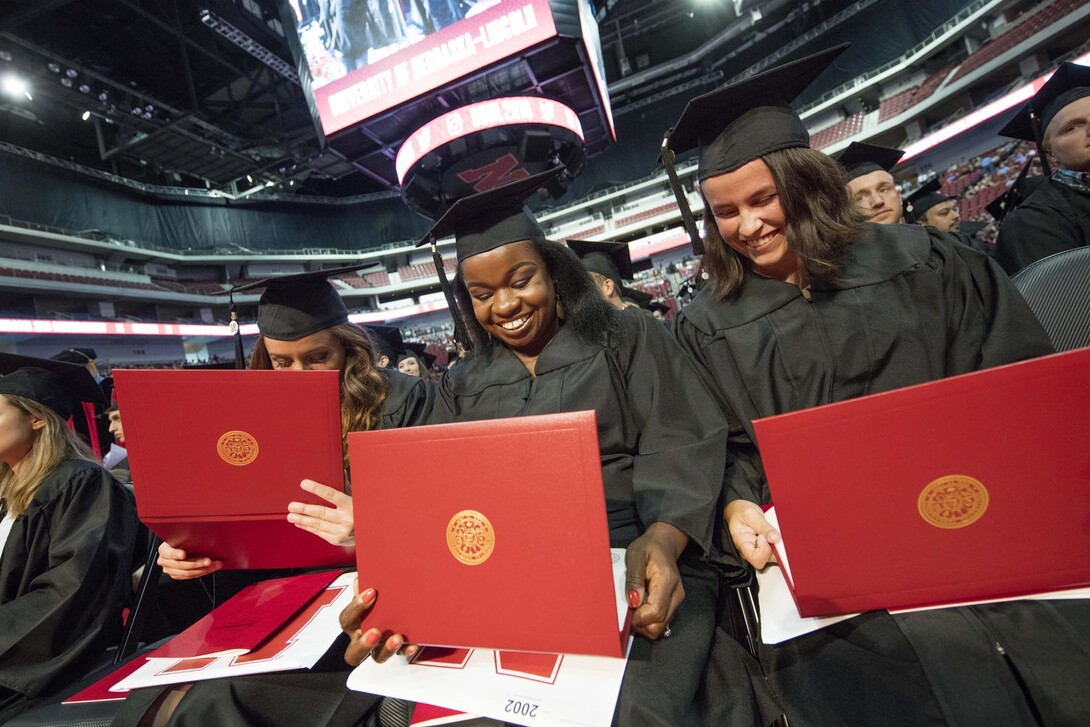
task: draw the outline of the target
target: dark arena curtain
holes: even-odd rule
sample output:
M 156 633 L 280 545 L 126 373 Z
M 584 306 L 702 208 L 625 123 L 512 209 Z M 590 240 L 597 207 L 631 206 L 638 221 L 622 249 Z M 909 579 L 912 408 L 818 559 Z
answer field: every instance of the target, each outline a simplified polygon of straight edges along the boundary
M 148 244 L 175 250 L 201 252 L 215 249 L 288 250 L 305 248 L 370 249 L 392 242 L 418 238 L 428 230 L 429 221 L 410 211 L 398 197 L 381 199 L 350 205 L 321 205 L 290 202 L 229 202 L 222 200 L 165 199 L 19 157 L 0 153 L 0 215 L 74 231 L 97 230 L 114 238 Z

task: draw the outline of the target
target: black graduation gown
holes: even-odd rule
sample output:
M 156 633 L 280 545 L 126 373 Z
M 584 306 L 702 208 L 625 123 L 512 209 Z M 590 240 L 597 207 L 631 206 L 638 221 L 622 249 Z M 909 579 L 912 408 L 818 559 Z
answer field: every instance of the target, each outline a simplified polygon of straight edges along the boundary
M 870 225 L 853 248 L 840 284 L 814 287 L 809 302 L 794 285 L 748 276 L 737 296 L 720 302 L 706 290 L 679 316 L 675 334 L 707 375 L 730 421 L 732 447 L 742 460 L 729 479 L 730 496 L 767 504 L 769 498 L 752 432 L 753 419 L 906 386 L 1051 352 L 1044 332 L 1002 271 L 983 255 L 925 227 Z M 1090 719 L 1080 685 L 1090 671 L 1089 622 L 1085 602 L 1020 602 L 894 616 L 875 611 L 775 646 L 761 646 L 760 661 L 769 688 L 784 707 L 793 725 L 1034 725 L 1019 679 L 1028 685 L 1046 724 L 1072 724 Z
M 477 420 L 584 410 L 595 410 L 612 547 L 626 547 L 653 522 L 669 522 L 690 536 L 691 546 L 679 564 L 686 596 L 671 625 L 672 637 L 651 642 L 638 638 L 633 646 L 615 716 L 618 724 L 669 725 L 699 724 L 701 719 L 694 703 L 713 630 L 719 578 L 699 557 L 711 553 L 712 531 L 716 521 L 725 456 L 726 432 L 722 418 L 697 374 L 663 326 L 639 310 L 617 311 L 622 333 L 611 346 L 588 343 L 563 324 L 537 359 L 534 377 L 510 350 L 498 344 L 466 359 L 442 378 L 437 416 L 456 421 Z
M 373 695 L 349 691 L 345 685 L 350 670 L 342 658 L 348 644 L 346 637 L 338 638 L 314 668 L 305 672 L 266 674 L 198 682 L 188 691 L 173 714 L 170 724 L 176 727 L 188 725 L 244 726 L 258 724 L 301 724 L 337 727 L 352 725 L 378 708 L 379 698 Z M 436 397 L 436 385 L 429 380 L 408 376 L 391 369 L 384 369 L 388 387 L 380 425 L 382 429 L 405 427 L 429 423 Z M 212 608 L 246 586 L 261 580 L 293 574 L 298 571 L 263 571 L 231 572 L 212 573 L 201 581 L 219 579 L 218 596 Z M 164 689 L 141 689 L 133 692 L 114 721 L 114 725 L 134 725 Z
M 1056 253 L 1090 244 L 1090 194 L 1077 191 L 1046 177 L 1027 199 L 1005 217 L 1000 228 L 996 245 L 996 259 L 1006 272 L 1012 275 L 1035 261 Z
M 121 623 L 121 609 L 131 595 L 131 575 L 137 520 L 132 494 L 95 463 L 71 459 L 62 461 L 40 484 L 27 510 L 15 520 L 0 559 L 0 688 L 32 698 L 55 691 L 92 668 L 118 634 Z

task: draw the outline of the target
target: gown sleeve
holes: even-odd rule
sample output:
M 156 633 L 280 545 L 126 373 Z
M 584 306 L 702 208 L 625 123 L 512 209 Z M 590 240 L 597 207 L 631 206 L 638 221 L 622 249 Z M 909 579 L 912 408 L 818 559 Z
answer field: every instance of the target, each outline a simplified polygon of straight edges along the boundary
M 947 369 L 943 375 L 951 376 L 1053 353 L 1053 348 L 1046 333 L 1021 295 L 999 266 L 985 255 L 935 234 L 932 240 L 931 264 L 941 264 L 949 324 L 947 332 Z
M 432 381 L 406 375 L 389 369 L 386 373 L 389 386 L 385 403 L 384 401 L 381 429 L 409 427 L 430 422 L 437 396 L 437 389 Z
M 1070 217 L 1049 208 L 1032 204 L 1021 206 L 1012 211 L 1004 220 L 999 231 L 996 244 L 996 260 L 1008 274 L 1012 275 L 1035 261 L 1078 245 L 1079 231 L 1077 223 Z
M 81 675 L 100 657 L 120 626 L 120 610 L 131 591 L 131 569 L 137 519 L 131 495 L 99 467 L 85 467 L 68 473 L 67 481 L 54 488 L 49 478 L 57 476 L 56 469 L 39 487 L 39 494 L 48 487 L 50 498 L 40 502 L 37 496 L 12 530 L 11 538 L 22 535 L 22 542 L 8 542 L 3 565 L 5 600 L 12 575 L 22 580 L 15 596 L 0 604 L 0 685 L 29 696 L 46 693 Z M 13 564 L 9 557 L 25 561 Z
M 633 487 L 639 516 L 645 525 L 655 522 L 669 523 L 686 533 L 708 561 L 729 576 L 742 576 L 743 570 L 732 545 L 726 553 L 720 546 L 722 476 L 726 468 L 727 429 L 722 414 L 700 376 L 665 328 L 651 317 L 635 311 L 623 314 L 629 338 L 630 355 L 626 375 L 627 397 L 642 428 L 634 464 Z

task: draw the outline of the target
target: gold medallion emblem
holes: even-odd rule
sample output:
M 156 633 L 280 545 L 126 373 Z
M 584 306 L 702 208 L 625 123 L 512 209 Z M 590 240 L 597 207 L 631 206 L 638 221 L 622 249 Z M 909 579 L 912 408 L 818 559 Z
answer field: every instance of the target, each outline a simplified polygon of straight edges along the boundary
M 479 565 L 485 562 L 492 554 L 495 544 L 495 533 L 489 520 L 482 513 L 472 510 L 463 510 L 453 516 L 447 525 L 446 539 L 449 550 L 458 561 L 467 565 Z
M 244 466 L 250 464 L 258 457 L 259 447 L 255 438 L 246 432 L 239 430 L 227 431 L 220 437 L 217 443 L 217 451 L 221 459 L 228 464 L 236 466 Z
M 918 498 L 918 507 L 920 515 L 930 524 L 939 528 L 950 529 L 965 527 L 975 522 L 982 517 L 988 505 L 989 499 L 988 491 L 979 480 L 965 475 L 950 475 L 936 479 L 925 487 Z

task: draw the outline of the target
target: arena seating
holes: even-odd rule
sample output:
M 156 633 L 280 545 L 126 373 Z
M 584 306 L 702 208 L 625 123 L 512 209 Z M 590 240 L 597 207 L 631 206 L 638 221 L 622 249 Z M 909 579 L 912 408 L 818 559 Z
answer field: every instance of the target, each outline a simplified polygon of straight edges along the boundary
M 811 146 L 816 149 L 821 149 L 862 131 L 865 112 L 859 111 L 832 125 L 811 134 Z
M 1050 4 L 1021 19 L 1018 23 L 968 57 L 960 66 L 951 81 L 958 80 L 1046 28 L 1064 15 L 1082 6 L 1086 0 L 1056 0 Z
M 225 288 L 222 284 L 211 281 L 178 281 L 163 279 L 152 279 L 156 286 L 169 290 L 182 293 L 200 295 L 211 295 L 223 292 Z
M 81 284 L 97 286 L 120 287 L 153 290 L 161 290 L 159 286 L 148 283 L 111 278 L 104 278 L 49 272 L 24 270 L 4 267 L 0 267 L 0 275 L 4 276 L 28 279 L 34 279 L 65 283 Z
M 950 72 L 951 66 L 946 65 L 927 76 L 920 85 L 893 95 L 879 101 L 879 123 L 895 116 L 903 112 L 915 104 L 919 103 L 931 96 Z
M 677 209 L 677 203 L 671 199 L 669 202 L 644 210 L 631 214 L 627 214 L 623 216 L 614 218 L 614 224 L 615 228 L 624 227 Z

